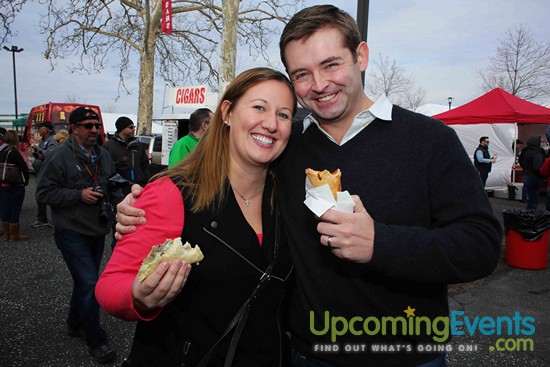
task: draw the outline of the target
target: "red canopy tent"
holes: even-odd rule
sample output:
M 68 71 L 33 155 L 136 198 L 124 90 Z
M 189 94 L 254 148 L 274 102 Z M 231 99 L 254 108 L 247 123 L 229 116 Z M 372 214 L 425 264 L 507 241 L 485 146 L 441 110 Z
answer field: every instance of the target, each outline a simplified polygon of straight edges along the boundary
M 473 154 L 479 143 L 479 137 L 488 136 L 491 142 L 489 147 L 491 154 L 496 153 L 498 157 L 487 182 L 487 188 L 495 189 L 504 188 L 511 184 L 511 180 L 515 181 L 515 147 L 512 143 L 519 139 L 525 143 L 530 136 L 538 135 L 545 139 L 546 128 L 550 123 L 550 109 L 521 99 L 499 88 L 496 88 L 464 105 L 443 113 L 432 116 L 450 126 L 456 131 L 467 152 L 473 161 Z
M 550 109 L 524 100 L 513 95 L 499 88 L 496 88 L 491 91 L 477 98 L 466 104 L 446 112 L 433 116 L 435 118 L 440 120 L 449 125 L 454 124 L 471 124 L 494 123 L 519 123 L 550 124 Z

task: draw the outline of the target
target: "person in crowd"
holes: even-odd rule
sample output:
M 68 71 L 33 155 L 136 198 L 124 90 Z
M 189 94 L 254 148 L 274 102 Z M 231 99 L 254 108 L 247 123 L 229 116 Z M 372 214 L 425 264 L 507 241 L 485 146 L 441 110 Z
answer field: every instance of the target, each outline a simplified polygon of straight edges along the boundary
M 57 141 L 58 145 L 64 144 L 64 143 L 68 138 L 69 134 L 67 130 L 63 129 L 61 129 L 54 135 L 54 139 Z
M 474 165 L 478 173 L 484 187 L 486 186 L 486 182 L 490 173 L 492 168 L 492 164 L 496 162 L 497 155 L 495 154 L 491 156 L 488 149 L 489 145 L 489 137 L 484 136 L 479 139 L 479 145 L 476 149 L 474 153 Z
M 48 154 L 37 179 L 37 201 L 51 206 L 55 242 L 62 254 L 73 280 L 73 288 L 67 321 L 68 335 L 76 337 L 84 337 L 90 354 L 98 363 L 110 363 L 116 359 L 116 351 L 109 346 L 107 335 L 100 323 L 100 310 L 94 294 L 104 250 L 104 240 L 112 225 L 108 217 L 108 204 L 100 191 L 105 191 L 107 181 L 115 172 L 115 166 L 110 154 L 97 143 L 101 128 L 100 117 L 92 110 L 85 107 L 78 107 L 69 115 L 70 135 L 65 143 Z
M 32 145 L 34 160 L 32 166 L 36 175 L 38 175 L 43 164 L 46 154 L 55 148 L 58 144 L 54 137 L 54 130 L 53 125 L 48 121 L 38 123 L 37 128 L 41 139 L 38 145 L 34 144 Z M 47 213 L 47 206 L 37 202 L 38 212 L 36 219 L 31 225 L 32 228 L 48 227 L 51 226 L 48 220 Z
M 0 152 L 8 145 L 4 143 L 4 134 L 5 134 L 7 130 L 5 128 L 1 127 L 0 128 Z M 2 218 L 3 210 L 3 203 L 2 196 L 3 192 L 1 184 L 0 186 L 0 218 Z M 0 228 L 0 236 L 4 236 L 4 232 L 2 228 Z
M 211 110 L 207 108 L 199 108 L 190 115 L 190 126 L 189 134 L 184 136 L 175 143 L 171 150 L 169 158 L 169 168 L 182 160 L 195 148 L 199 141 L 204 135 L 211 120 L 213 115 Z
M 540 175 L 547 181 L 547 189 L 545 209 L 550 212 L 550 161 L 550 157 L 547 153 L 544 161 L 539 171 Z M 546 131 L 546 137 L 548 142 L 550 142 L 550 126 L 549 126 Z
M 25 196 L 25 186 L 27 186 L 29 181 L 29 171 L 26 163 L 17 149 L 19 139 L 15 130 L 7 130 L 3 137 L 4 147 L 0 152 L 0 162 L 7 164 L 12 164 L 16 166 L 19 171 L 23 173 L 24 183 L 18 184 L 12 184 L 4 182 L 1 183 L 2 191 L 2 212 L 3 230 L 6 241 L 23 241 L 28 240 L 28 236 L 20 233 L 20 215 Z
M 522 149 L 519 159 L 518 159 L 523 171 L 523 189 L 527 191 L 527 204 L 526 209 L 536 209 L 538 206 L 540 191 L 542 187 L 544 179 L 540 171 L 545 159 L 546 155 L 542 147 L 543 143 L 541 136 L 531 136 L 527 141 L 527 146 Z
M 279 317 L 286 280 L 290 276 L 291 266 L 287 247 L 281 235 L 280 220 L 274 198 L 275 176 L 270 167 L 286 146 L 291 132 L 291 119 L 296 110 L 296 101 L 290 81 L 281 72 L 262 67 L 248 70 L 236 77 L 227 87 L 212 119 L 211 125 L 197 146 L 183 162 L 157 175 L 157 179 L 148 185 L 136 205 L 148 213 L 148 222 L 134 234 L 125 236 L 119 242 L 96 287 L 96 296 L 101 306 L 110 314 L 129 321 L 138 321 L 129 360 L 130 366 L 160 366 L 183 365 L 196 366 L 200 361 L 209 366 L 222 366 L 227 355 L 234 353 L 234 366 L 253 366 L 282 365 L 282 328 Z M 162 264 L 142 283 L 137 276 L 141 263 L 154 245 L 179 236 L 184 243 L 198 244 L 205 255 L 199 266 L 193 267 L 179 260 Z M 265 287 L 257 295 L 248 315 L 241 318 L 242 335 L 238 326 L 235 331 L 229 326 L 258 285 L 262 274 L 269 274 Z
M 519 157 L 524 146 L 523 140 L 517 139 L 512 144 L 512 149 L 515 153 L 515 159 L 514 164 L 515 166 L 519 165 Z M 521 202 L 526 203 L 527 201 L 527 190 L 523 188 L 522 187 L 521 194 Z M 516 178 L 518 174 L 523 174 L 521 173 L 516 172 Z
M 434 338 L 433 331 L 414 326 L 414 330 L 394 329 L 388 333 L 374 332 L 366 321 L 419 316 L 429 320 L 448 316 L 447 284 L 474 280 L 491 274 L 498 262 L 502 231 L 475 170 L 455 132 L 441 122 L 393 105 L 383 95 L 373 102 L 365 95 L 360 77 L 368 63 L 368 45 L 361 40 L 357 25 L 350 15 L 331 5 L 319 5 L 300 10 L 285 27 L 280 40 L 281 57 L 292 82 L 300 105 L 312 113 L 297 127 L 277 165 L 277 196 L 294 266 L 296 281 L 289 294 L 288 326 L 294 366 L 445 366 L 445 355 L 440 352 L 419 352 L 415 346 L 445 343 L 446 337 Z M 341 170 L 343 189 L 352 193 L 355 204 L 352 214 L 331 209 L 318 218 L 305 205 L 305 168 Z M 136 186 L 119 206 L 117 230 L 121 233 L 130 233 L 149 221 L 149 211 L 131 207 L 141 190 Z M 403 345 L 404 349 L 391 353 L 374 353 L 369 351 L 326 353 L 322 346 L 335 344 L 341 345 Z M 331 320 L 353 322 L 356 328 L 345 333 L 331 329 Z
M 103 146 L 110 154 L 115 163 L 117 172 L 124 178 L 132 183 L 137 183 L 143 186 L 147 183 L 150 175 L 149 170 L 149 162 L 145 148 L 135 138 L 135 125 L 131 119 L 123 115 L 116 120 L 115 125 L 117 130 L 113 138 L 109 139 Z M 123 188 L 124 196 L 130 192 L 130 184 Z
M 110 154 L 116 166 L 116 171 L 128 182 L 125 184 L 121 184 L 121 189 L 124 195 L 130 193 L 131 183 L 137 183 L 144 187 L 150 177 L 149 167 L 150 165 L 146 151 L 143 145 L 138 142 L 135 138 L 135 125 L 131 119 L 125 116 L 121 116 L 116 120 L 115 125 L 117 130 L 115 134 L 111 139 L 107 140 L 103 146 Z M 114 237 L 114 221 L 113 223 L 113 237 L 111 243 L 111 249 L 116 245 L 116 240 Z

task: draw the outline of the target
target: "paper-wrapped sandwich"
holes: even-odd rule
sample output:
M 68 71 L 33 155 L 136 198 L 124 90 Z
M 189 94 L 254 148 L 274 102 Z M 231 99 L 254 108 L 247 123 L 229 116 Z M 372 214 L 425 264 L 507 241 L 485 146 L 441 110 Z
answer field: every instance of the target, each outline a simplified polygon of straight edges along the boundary
M 143 261 L 138 273 L 139 281 L 145 280 L 161 262 L 165 261 L 170 262 L 176 259 L 180 259 L 191 264 L 200 262 L 204 257 L 198 245 L 192 246 L 187 242 L 183 245 L 180 238 L 175 238 L 173 239 L 167 239 L 164 244 L 161 244 L 153 246 L 148 256 Z
M 340 169 L 337 169 L 332 173 L 327 170 L 319 171 L 314 170 L 310 168 L 306 168 L 305 172 L 309 180 L 313 187 L 318 187 L 323 185 L 328 184 L 333 195 L 336 200 L 337 196 L 337 192 L 342 192 L 341 177 L 341 173 Z

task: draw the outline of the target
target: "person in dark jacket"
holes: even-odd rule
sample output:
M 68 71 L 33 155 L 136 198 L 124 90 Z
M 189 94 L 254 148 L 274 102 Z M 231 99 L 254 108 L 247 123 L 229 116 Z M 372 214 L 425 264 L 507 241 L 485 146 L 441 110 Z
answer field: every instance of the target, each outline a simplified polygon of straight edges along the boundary
M 542 148 L 543 141 L 541 136 L 531 136 L 527 141 L 527 146 L 523 148 L 518 159 L 523 171 L 523 177 L 524 189 L 527 190 L 527 209 L 536 209 L 539 201 L 539 194 L 543 184 L 544 179 L 540 172 L 542 166 L 545 159 L 545 152 Z
M 115 125 L 117 130 L 114 137 L 108 140 L 103 146 L 110 154 L 116 166 L 116 171 L 129 182 L 121 184 L 122 194 L 127 195 L 130 191 L 132 183 L 138 183 L 144 187 L 150 177 L 149 170 L 150 165 L 145 147 L 141 143 L 135 139 L 135 125 L 131 119 L 123 115 L 116 120 Z M 116 244 L 116 240 L 114 236 L 114 222 L 113 224 L 113 234 L 110 246 L 113 248 Z
M 67 321 L 68 335 L 85 338 L 89 353 L 98 363 L 108 363 L 115 360 L 116 352 L 109 346 L 107 335 L 100 322 L 100 310 L 94 294 L 104 251 L 104 241 L 112 226 L 111 209 L 103 194 L 108 183 L 108 178 L 115 174 L 115 166 L 109 153 L 98 144 L 101 127 L 99 116 L 91 109 L 84 107 L 78 107 L 69 115 L 70 135 L 67 141 L 47 155 L 37 179 L 37 201 L 51 206 L 55 242 L 65 261 L 73 279 L 73 288 Z
M 282 153 L 289 139 L 296 101 L 290 81 L 280 72 L 267 68 L 255 68 L 241 73 L 227 87 L 206 133 L 197 146 L 182 162 L 162 173 L 159 178 L 148 184 L 137 205 L 148 212 L 147 222 L 139 231 L 120 240 L 96 287 L 96 295 L 101 306 L 110 314 L 131 321 L 138 321 L 129 360 L 130 366 L 197 366 L 202 359 L 204 366 L 224 366 L 224 360 L 232 366 L 288 366 L 288 350 L 281 318 L 284 292 L 292 268 L 274 195 L 275 179 L 271 164 Z M 152 274 L 141 282 L 137 274 L 142 262 L 153 246 L 174 237 L 181 237 L 183 243 L 197 244 L 205 255 L 199 266 L 192 267 L 180 260 L 160 264 Z M 264 285 L 249 308 L 244 306 L 262 277 Z M 239 310 L 249 310 L 248 317 L 242 316 L 238 327 L 231 322 L 239 318 Z M 235 356 L 231 364 L 231 350 Z
M 108 140 L 103 146 L 110 154 L 116 166 L 116 171 L 124 178 L 132 183 L 137 183 L 144 186 L 149 178 L 149 161 L 144 147 L 134 138 L 135 134 L 135 125 L 130 118 L 123 116 L 118 118 L 115 124 L 117 130 L 114 137 Z M 129 193 L 131 184 L 123 187 L 124 196 Z
M 14 130 L 7 130 L 3 138 L 4 144 L 6 144 L 0 152 L 0 162 L 16 165 L 23 174 L 24 178 L 24 183 L 19 185 L 14 185 L 6 183 L 1 183 L 3 193 L 2 198 L 2 216 L 4 236 L 6 241 L 26 241 L 28 237 L 20 233 L 20 228 L 19 223 L 20 215 L 25 196 L 25 186 L 27 186 L 29 181 L 29 171 L 26 163 L 17 149 L 17 145 L 19 141 L 17 134 Z
M 47 154 L 53 150 L 58 144 L 54 137 L 54 130 L 53 125 L 48 121 L 38 123 L 37 128 L 41 139 L 38 145 L 32 145 L 34 161 L 33 160 L 32 165 L 36 175 L 38 175 Z M 47 206 L 43 204 L 37 203 L 38 211 L 35 221 L 31 225 L 32 228 L 46 227 L 51 226 L 47 217 Z
M 491 156 L 488 149 L 489 145 L 489 138 L 486 136 L 484 136 L 479 139 L 479 145 L 474 153 L 474 165 L 479 174 L 484 187 L 485 187 L 488 176 L 491 171 L 492 167 L 492 163 L 495 163 L 496 159 L 496 154 Z

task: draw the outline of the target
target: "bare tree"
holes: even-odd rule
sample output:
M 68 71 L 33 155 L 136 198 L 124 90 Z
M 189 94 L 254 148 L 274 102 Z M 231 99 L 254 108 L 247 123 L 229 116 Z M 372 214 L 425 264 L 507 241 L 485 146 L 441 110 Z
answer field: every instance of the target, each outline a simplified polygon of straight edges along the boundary
M 249 1 L 245 2 L 213 0 L 196 1 L 172 0 L 172 16 L 173 33 L 169 35 L 161 32 L 162 0 L 74 0 L 61 5 L 55 0 L 39 0 L 49 8 L 41 23 L 42 30 L 47 36 L 47 48 L 45 55 L 55 68 L 56 60 L 77 55 L 80 61 L 72 65 L 72 71 L 81 70 L 92 72 L 101 70 L 117 59 L 115 66 L 119 71 L 119 92 L 132 93 L 126 83 L 136 71 L 132 69 L 137 57 L 139 64 L 139 103 L 138 118 L 139 134 L 149 134 L 151 130 L 155 72 L 173 86 L 180 83 L 208 84 L 213 90 L 217 90 L 220 76 L 218 71 L 223 64 L 223 79 L 232 78 L 235 68 L 234 43 L 232 33 L 236 34 L 240 45 L 246 45 L 250 56 L 267 58 L 265 51 L 277 25 L 287 21 L 301 0 L 291 0 Z M 236 12 L 237 18 L 226 15 L 231 9 Z M 223 41 L 224 46 L 220 46 L 222 32 L 226 32 Z
M 401 98 L 400 105 L 404 107 L 413 111 L 416 111 L 421 105 L 425 104 L 426 96 L 426 92 L 423 88 L 419 87 L 415 87 L 407 90 L 401 94 Z
M 379 52 L 378 58 L 372 61 L 374 65 L 367 77 L 365 82 L 365 86 L 367 93 L 374 96 L 382 94 L 386 95 L 391 102 L 406 108 L 413 110 L 424 103 L 426 92 L 420 87 L 415 86 L 414 77 L 407 72 L 406 68 L 397 64 L 396 60 L 391 61 L 388 56 L 384 57 Z
M 490 57 L 490 66 L 478 73 L 482 79 L 482 89 L 486 92 L 498 87 L 505 90 L 514 95 L 527 100 L 535 100 L 550 95 L 550 44 L 536 41 L 533 34 L 522 24 L 513 30 L 508 30 L 504 39 L 499 41 L 495 56 Z
M 17 15 L 21 10 L 23 6 L 27 0 L 2 0 L 0 3 L 0 44 L 2 44 L 7 40 L 9 36 L 13 36 L 11 26 Z

